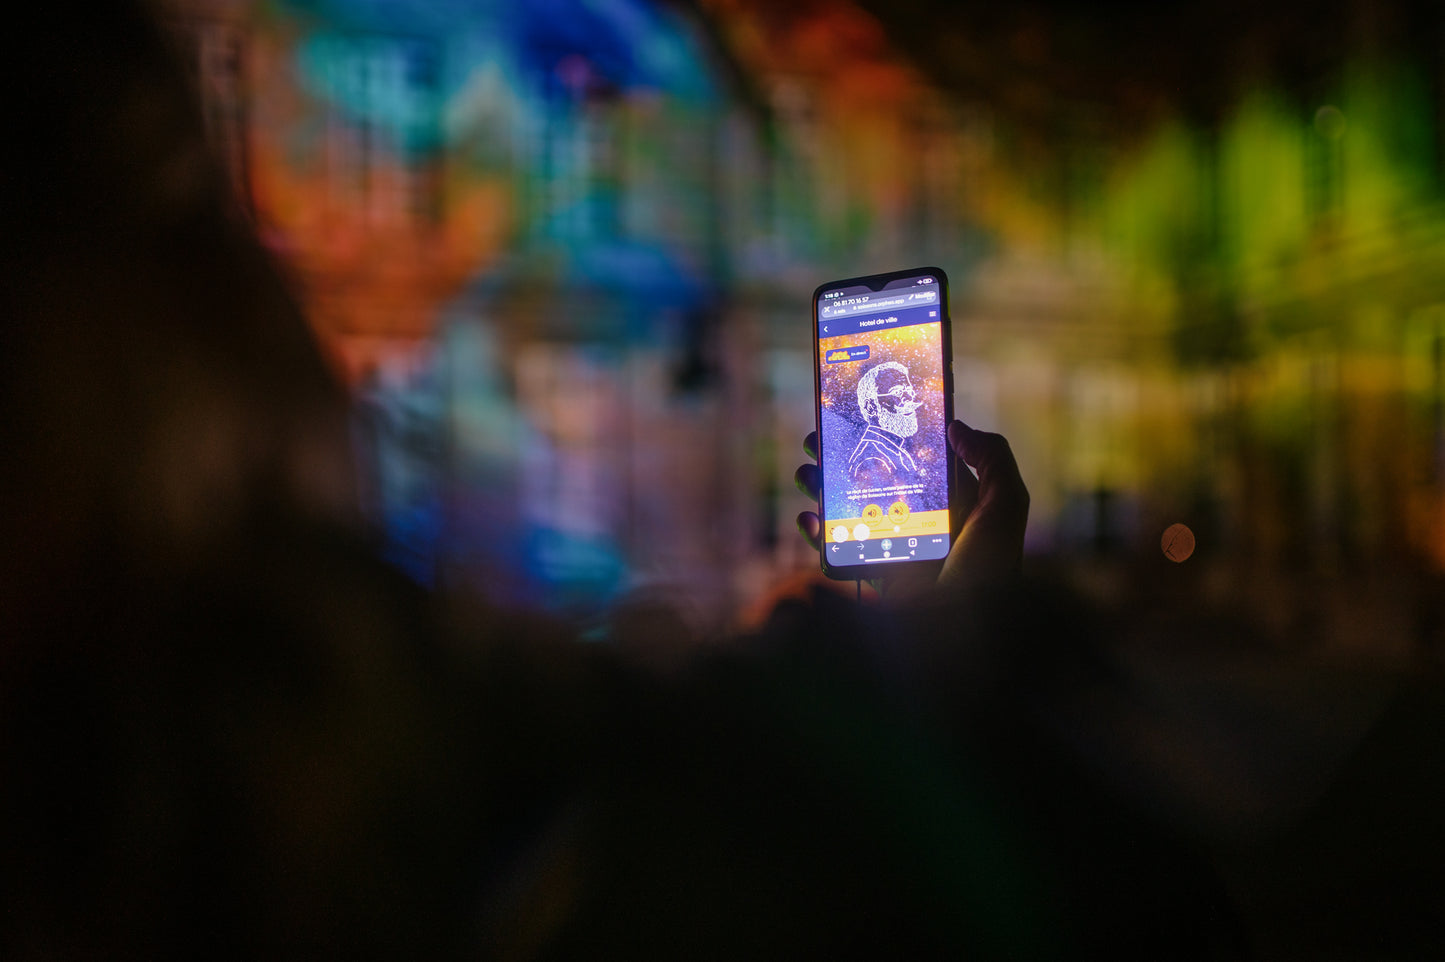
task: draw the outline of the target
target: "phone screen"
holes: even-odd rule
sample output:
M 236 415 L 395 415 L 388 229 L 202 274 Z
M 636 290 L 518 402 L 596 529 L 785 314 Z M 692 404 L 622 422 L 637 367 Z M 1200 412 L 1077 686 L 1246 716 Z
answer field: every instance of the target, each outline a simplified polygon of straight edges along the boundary
M 822 483 L 819 514 L 823 524 L 823 571 L 837 578 L 873 578 L 890 565 L 912 562 L 939 562 L 950 550 L 949 494 L 952 489 L 953 459 L 949 457 L 945 433 L 952 416 L 951 340 L 946 300 L 946 276 L 935 268 L 927 268 L 835 282 L 818 288 L 814 300 L 816 322 L 819 455 Z

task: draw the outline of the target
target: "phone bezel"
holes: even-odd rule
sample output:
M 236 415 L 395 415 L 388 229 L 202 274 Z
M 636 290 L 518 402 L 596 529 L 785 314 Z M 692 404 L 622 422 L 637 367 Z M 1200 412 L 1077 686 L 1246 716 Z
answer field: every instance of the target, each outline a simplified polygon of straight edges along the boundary
M 953 396 L 954 392 L 953 369 L 952 325 L 948 302 L 948 278 L 946 272 L 933 265 L 825 282 L 814 290 L 810 306 L 814 383 L 815 429 L 817 439 L 820 494 L 825 475 L 821 409 L 821 361 L 818 325 L 819 301 L 825 292 L 842 287 L 867 287 L 875 293 L 894 281 L 931 275 L 939 285 L 941 313 L 940 317 L 944 380 L 944 428 L 954 419 Z M 881 566 L 855 563 L 850 565 L 830 564 L 827 557 L 825 497 L 820 497 L 818 515 L 822 524 L 819 552 L 821 568 L 826 577 L 836 580 L 867 580 L 930 569 L 936 571 L 942 567 L 943 559 L 896 562 Z M 948 540 L 950 550 L 957 535 L 956 476 L 956 458 L 946 456 L 949 523 Z

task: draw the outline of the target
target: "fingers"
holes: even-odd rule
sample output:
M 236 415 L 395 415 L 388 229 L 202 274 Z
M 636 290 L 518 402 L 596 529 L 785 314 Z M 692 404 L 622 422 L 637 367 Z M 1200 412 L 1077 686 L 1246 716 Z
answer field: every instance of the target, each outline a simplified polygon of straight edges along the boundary
M 817 513 L 806 511 L 799 514 L 796 520 L 798 531 L 814 550 L 821 550 L 821 523 Z
M 1008 443 L 1001 435 L 977 431 L 959 421 L 949 427 L 948 436 L 953 451 L 979 474 L 975 485 L 976 499 L 941 573 L 939 581 L 975 585 L 1015 575 L 1020 569 L 1029 505 L 1029 496 Z
M 795 471 L 794 482 L 800 491 L 815 502 L 819 500 L 821 488 L 821 473 L 816 463 L 805 463 Z M 821 522 L 817 514 L 811 511 L 804 511 L 797 516 L 796 522 L 799 533 L 814 550 L 821 550 Z M 817 461 L 817 431 L 812 431 L 805 437 L 803 447 L 806 454 L 815 462 Z
M 801 465 L 795 472 L 794 481 L 799 490 L 815 502 L 819 500 L 821 487 L 821 473 L 817 465 L 809 463 Z

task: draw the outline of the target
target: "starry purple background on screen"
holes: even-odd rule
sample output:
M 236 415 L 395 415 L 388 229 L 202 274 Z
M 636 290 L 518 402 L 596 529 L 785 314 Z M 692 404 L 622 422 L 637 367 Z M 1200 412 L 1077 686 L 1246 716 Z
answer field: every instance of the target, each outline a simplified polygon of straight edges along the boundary
M 864 505 L 877 499 L 868 494 L 868 482 L 851 482 L 847 474 L 848 459 L 868 423 L 858 408 L 857 381 L 868 369 L 892 360 L 906 365 L 917 398 L 923 405 L 917 409 L 918 432 L 903 441 L 903 446 L 915 460 L 919 469 L 916 478 L 898 478 L 890 483 L 916 482 L 921 489 L 899 496 L 887 495 L 888 502 L 902 499 L 914 512 L 947 508 L 946 448 L 943 395 L 944 384 L 940 326 L 936 324 L 918 324 L 881 331 L 859 333 L 820 339 L 820 359 L 833 350 L 867 344 L 871 355 L 864 361 L 834 363 L 820 362 L 820 396 L 822 405 L 820 451 L 822 459 L 824 520 L 858 517 Z

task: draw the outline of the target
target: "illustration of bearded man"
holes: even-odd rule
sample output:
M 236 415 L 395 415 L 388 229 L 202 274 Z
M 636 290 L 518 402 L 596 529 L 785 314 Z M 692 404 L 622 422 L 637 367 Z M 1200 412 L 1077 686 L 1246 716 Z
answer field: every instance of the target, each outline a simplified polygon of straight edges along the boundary
M 849 459 L 848 473 L 851 479 L 886 477 L 905 473 L 914 475 L 918 469 L 915 459 L 903 446 L 904 439 L 911 437 L 918 431 L 917 409 L 923 405 L 918 401 L 906 366 L 896 361 L 888 361 L 877 365 L 865 372 L 858 382 L 857 391 L 858 407 L 868 425 Z

